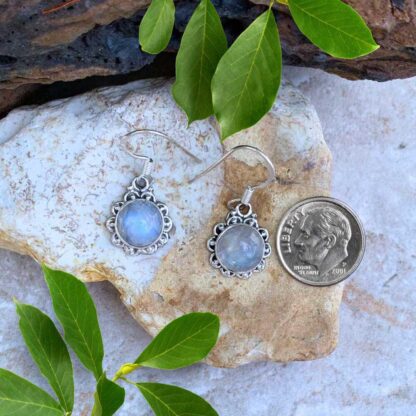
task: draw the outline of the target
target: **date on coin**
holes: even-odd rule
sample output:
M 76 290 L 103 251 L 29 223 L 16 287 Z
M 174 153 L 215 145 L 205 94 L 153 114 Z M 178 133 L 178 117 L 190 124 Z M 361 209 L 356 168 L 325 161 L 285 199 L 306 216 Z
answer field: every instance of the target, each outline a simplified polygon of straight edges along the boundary
M 287 271 L 298 280 L 309 285 L 320 286 L 329 286 L 340 282 L 352 274 L 360 264 L 365 250 L 365 237 L 363 227 L 357 215 L 345 204 L 333 198 L 321 197 L 316 197 L 304 200 L 292 207 L 283 217 L 278 229 L 276 246 L 280 260 Z

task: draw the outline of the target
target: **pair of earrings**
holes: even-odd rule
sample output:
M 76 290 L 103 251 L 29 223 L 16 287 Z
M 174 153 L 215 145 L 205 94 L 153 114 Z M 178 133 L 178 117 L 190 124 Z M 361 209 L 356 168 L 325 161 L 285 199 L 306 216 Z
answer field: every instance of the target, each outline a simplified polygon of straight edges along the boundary
M 250 201 L 255 191 L 265 187 L 276 181 L 276 172 L 273 164 L 267 156 L 258 148 L 247 145 L 240 145 L 231 149 L 217 161 L 187 183 L 192 183 L 215 168 L 235 152 L 239 150 L 249 150 L 261 157 L 268 171 L 268 178 L 264 182 L 254 185 L 248 185 L 240 199 L 234 199 L 227 203 L 229 211 L 224 221 L 217 224 L 213 227 L 213 236 L 208 240 L 207 247 L 210 253 L 210 265 L 221 272 L 224 276 L 247 279 L 254 273 L 264 270 L 266 263 L 266 259 L 271 253 L 271 246 L 269 242 L 269 235 L 268 230 L 259 226 L 257 216 L 253 211 Z M 153 160 L 149 157 L 137 154 L 126 149 L 131 156 L 144 161 L 144 165 L 142 173 L 134 178 L 123 197 L 123 200 L 113 203 L 111 211 L 112 215 L 107 221 L 106 226 L 112 234 L 112 240 L 113 244 L 123 249 L 128 255 L 153 254 L 168 242 L 173 225 L 167 205 L 155 198 L 151 171 Z M 133 131 L 127 135 L 152 133 L 164 138 L 171 142 L 196 160 L 201 161 L 168 136 L 158 131 L 143 129 Z

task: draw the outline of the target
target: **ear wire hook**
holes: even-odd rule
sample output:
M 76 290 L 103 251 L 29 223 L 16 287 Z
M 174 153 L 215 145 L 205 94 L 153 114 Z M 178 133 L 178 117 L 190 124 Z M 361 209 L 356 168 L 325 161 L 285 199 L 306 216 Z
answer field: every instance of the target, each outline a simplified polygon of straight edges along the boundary
M 187 182 L 190 184 L 199 179 L 206 174 L 210 172 L 223 162 L 235 152 L 239 150 L 249 150 L 255 153 L 261 157 L 268 171 L 268 178 L 264 181 L 258 184 L 254 185 L 248 185 L 245 190 L 240 200 L 233 200 L 228 203 L 229 208 L 234 202 L 239 201 L 244 205 L 248 205 L 250 201 L 252 196 L 256 190 L 261 189 L 276 181 L 277 180 L 275 168 L 269 157 L 262 152 L 259 148 L 249 145 L 239 145 L 234 147 L 224 154 L 221 158 L 206 169 L 193 178 Z
M 127 137 L 136 134 L 151 134 L 156 135 L 163 138 L 172 143 L 186 154 L 195 160 L 200 163 L 203 162 L 199 158 L 192 153 L 176 141 L 176 140 L 162 132 L 156 130 L 148 129 L 137 129 L 127 133 L 123 137 Z M 136 153 L 131 150 L 126 146 L 124 146 L 124 150 L 131 156 L 137 159 L 144 161 L 144 165 L 142 173 L 142 176 L 149 176 L 154 162 L 153 159 L 147 156 Z

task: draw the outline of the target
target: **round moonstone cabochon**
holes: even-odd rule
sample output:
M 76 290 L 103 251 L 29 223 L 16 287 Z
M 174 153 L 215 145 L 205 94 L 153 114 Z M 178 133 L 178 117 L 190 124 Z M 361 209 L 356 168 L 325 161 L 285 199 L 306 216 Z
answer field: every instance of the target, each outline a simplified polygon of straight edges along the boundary
M 116 220 L 116 228 L 121 239 L 126 243 L 132 246 L 140 248 L 146 247 L 156 242 L 162 233 L 163 227 L 163 217 L 158 207 L 153 202 L 142 199 L 136 199 L 124 205 L 117 215 Z
M 249 272 L 257 267 L 261 261 L 264 255 L 265 243 L 258 230 L 251 226 L 246 224 L 235 224 L 224 230 L 220 235 L 216 243 L 215 251 L 217 258 L 221 265 L 232 272 L 239 273 Z

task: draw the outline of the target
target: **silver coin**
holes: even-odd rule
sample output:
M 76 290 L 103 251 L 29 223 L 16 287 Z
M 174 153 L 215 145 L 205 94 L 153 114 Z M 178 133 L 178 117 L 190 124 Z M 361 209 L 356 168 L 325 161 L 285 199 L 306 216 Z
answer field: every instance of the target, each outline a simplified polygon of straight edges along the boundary
M 315 286 L 329 286 L 340 282 L 352 274 L 360 264 L 365 250 L 365 236 L 363 227 L 357 215 L 345 204 L 335 199 L 326 197 L 316 197 L 301 201 L 289 210 L 283 217 L 278 229 L 276 246 L 280 260 L 287 271 L 298 280 L 304 283 Z

